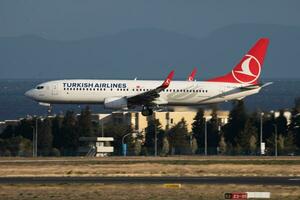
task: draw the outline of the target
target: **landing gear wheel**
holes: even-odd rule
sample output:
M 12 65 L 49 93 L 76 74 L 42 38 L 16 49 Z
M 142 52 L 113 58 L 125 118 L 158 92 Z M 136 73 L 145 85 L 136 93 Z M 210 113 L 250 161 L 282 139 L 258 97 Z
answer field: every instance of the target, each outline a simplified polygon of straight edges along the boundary
M 149 116 L 153 114 L 153 110 L 148 107 L 143 107 L 142 111 L 142 115 L 145 116 Z

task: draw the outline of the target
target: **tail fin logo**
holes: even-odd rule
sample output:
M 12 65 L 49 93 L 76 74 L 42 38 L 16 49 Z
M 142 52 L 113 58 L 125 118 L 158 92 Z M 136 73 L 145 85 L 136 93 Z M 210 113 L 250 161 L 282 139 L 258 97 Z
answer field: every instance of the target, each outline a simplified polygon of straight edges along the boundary
M 245 55 L 243 60 L 232 70 L 232 74 L 236 81 L 240 82 L 241 83 L 245 83 L 247 84 L 252 83 L 258 79 L 260 75 L 261 69 L 261 65 L 257 58 L 251 55 L 247 54 L 248 55 Z

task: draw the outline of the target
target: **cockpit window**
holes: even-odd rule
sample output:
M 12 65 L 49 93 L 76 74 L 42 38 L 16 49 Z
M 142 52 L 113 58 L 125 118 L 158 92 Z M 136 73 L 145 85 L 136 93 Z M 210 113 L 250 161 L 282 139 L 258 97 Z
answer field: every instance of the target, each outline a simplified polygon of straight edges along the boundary
M 44 88 L 44 86 L 37 86 L 36 89 L 40 90 Z

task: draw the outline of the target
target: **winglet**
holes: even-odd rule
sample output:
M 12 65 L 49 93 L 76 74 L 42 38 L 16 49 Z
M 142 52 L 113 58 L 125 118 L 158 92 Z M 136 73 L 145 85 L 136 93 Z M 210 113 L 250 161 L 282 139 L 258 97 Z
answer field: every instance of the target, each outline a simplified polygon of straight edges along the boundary
M 197 68 L 194 68 L 190 75 L 188 77 L 188 81 L 194 81 L 194 78 L 197 71 Z
M 262 88 L 270 85 L 274 83 L 272 82 L 268 82 L 264 84 L 260 87 Z
M 174 74 L 174 70 L 172 70 L 169 74 L 167 78 L 165 80 L 161 86 L 163 88 L 167 88 L 170 84 L 170 83 L 173 78 Z

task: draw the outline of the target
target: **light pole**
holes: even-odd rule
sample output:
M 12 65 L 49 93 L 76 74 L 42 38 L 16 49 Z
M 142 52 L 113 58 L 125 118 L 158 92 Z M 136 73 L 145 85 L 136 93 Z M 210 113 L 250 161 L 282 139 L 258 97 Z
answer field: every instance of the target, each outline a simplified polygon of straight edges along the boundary
M 207 123 L 206 118 L 204 118 L 205 122 L 205 156 L 207 156 Z
M 37 145 L 38 129 L 38 120 L 37 116 L 33 116 L 35 117 L 35 126 L 31 126 L 33 130 L 32 143 L 32 149 L 33 147 L 32 152 L 33 150 L 32 154 L 34 158 L 35 157 L 37 156 Z
M 32 157 L 35 157 L 35 127 L 33 126 L 31 126 L 32 130 Z
M 264 114 L 262 111 L 260 114 L 260 155 L 263 155 L 262 144 L 262 142 L 263 138 L 262 140 L 263 128 L 263 118 Z
M 103 119 L 101 121 L 101 134 L 103 138 L 104 136 L 104 132 Z
M 156 158 L 157 154 L 157 133 L 155 119 L 154 122 L 154 127 L 155 141 L 155 150 L 154 155 Z
M 275 124 L 273 124 L 275 132 L 275 157 L 279 156 L 278 155 L 277 148 L 277 125 Z
M 129 135 L 133 133 L 129 133 L 125 134 L 122 138 L 122 143 L 123 155 L 125 158 L 127 151 L 127 147 L 125 143 L 124 142 L 125 138 Z

